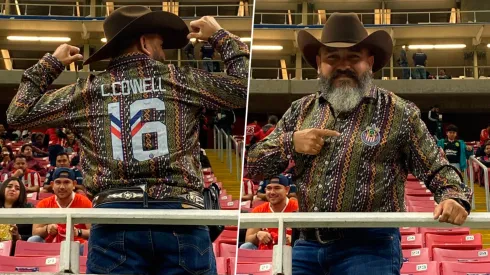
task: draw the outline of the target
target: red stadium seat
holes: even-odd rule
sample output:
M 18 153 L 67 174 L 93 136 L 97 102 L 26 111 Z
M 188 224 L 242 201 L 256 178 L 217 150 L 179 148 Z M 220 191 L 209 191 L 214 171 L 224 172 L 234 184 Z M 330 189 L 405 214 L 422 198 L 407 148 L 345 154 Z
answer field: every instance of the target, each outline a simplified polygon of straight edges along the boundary
M 43 256 L 25 258 L 27 257 L 20 257 L 0 256 L 0 272 L 24 272 L 22 273 L 31 272 L 47 272 L 54 273 L 59 271 L 59 256 L 53 257 L 49 257 Z
M 54 193 L 44 193 L 40 192 L 39 195 L 39 200 L 40 200 L 51 197 L 52 196 L 54 196 Z
M 444 261 L 457 262 L 490 262 L 490 249 L 476 250 L 455 250 L 449 249 L 433 248 L 433 257 L 434 261 L 440 262 Z
M 12 246 L 12 241 L 2 241 L 4 242 L 0 242 L 0 256 L 10 256 L 10 254 Z
M 434 201 L 434 197 L 432 196 L 414 196 L 406 195 L 405 198 L 406 201 Z
M 421 249 L 417 249 L 403 250 L 402 252 L 403 254 L 404 262 L 428 262 L 430 261 L 429 252 L 428 248 L 419 248 Z
M 433 208 L 436 208 L 434 207 L 438 205 L 437 204 L 435 201 L 431 201 L 429 200 L 427 201 L 408 201 L 406 202 L 407 206 L 412 207 Z
M 238 226 L 234 226 L 228 225 L 229 226 L 225 226 L 224 230 L 237 231 L 238 231 Z
M 211 168 L 206 168 L 202 169 L 204 175 L 210 175 L 212 172 Z
M 435 206 L 427 207 L 408 206 L 408 212 L 433 212 L 435 208 Z
M 441 274 L 444 275 L 486 275 L 490 273 L 490 263 L 469 263 L 449 262 L 441 262 Z
M 229 202 L 220 201 L 220 206 L 222 210 L 238 210 L 240 207 L 239 201 L 237 200 L 233 200 L 235 201 L 227 201 Z
M 218 237 L 214 242 L 216 245 L 216 247 L 214 247 L 215 251 L 215 256 L 222 256 L 221 253 L 220 249 L 221 243 L 223 243 L 232 244 L 236 246 L 237 244 L 238 231 L 234 230 L 224 230 Z
M 414 235 L 418 233 L 419 233 L 419 228 L 415 227 L 403 227 L 398 230 L 400 230 L 400 234 L 403 235 Z
M 16 246 L 14 255 L 17 256 L 55 256 L 60 256 L 61 243 L 44 243 L 28 242 L 20 240 L 16 242 Z
M 426 247 L 428 247 L 431 258 L 432 258 L 433 249 L 436 248 L 450 249 L 461 250 L 475 250 L 482 249 L 482 238 L 481 234 L 477 233 L 478 234 L 466 235 L 444 235 L 426 234 Z
M 405 182 L 405 189 L 419 189 L 426 190 L 427 188 L 424 184 L 417 181 L 409 181 Z
M 236 270 L 236 274 L 243 274 L 262 275 L 272 275 L 272 263 L 238 263 L 237 266 Z
M 405 189 L 405 194 L 409 196 L 427 196 L 429 197 L 434 195 L 429 191 L 431 190 L 425 189 L 426 190 L 420 189 Z
M 436 262 L 426 261 L 428 262 L 409 262 L 403 263 L 403 265 L 401 271 L 401 275 L 417 274 L 420 275 L 436 275 L 440 274 L 439 271 L 439 264 Z
M 236 264 L 235 258 L 229 258 L 227 262 L 228 266 L 228 274 L 232 275 L 236 274 L 235 271 L 235 262 Z
M 267 262 L 272 262 L 273 252 L 273 250 L 256 250 L 238 249 L 238 255 L 237 259 L 238 263 L 248 263 Z
M 225 275 L 229 274 L 228 271 L 227 263 L 227 259 L 222 257 L 217 257 L 216 260 L 216 266 L 218 275 Z
M 401 237 L 401 241 L 402 249 L 415 249 L 422 248 L 423 246 L 423 235 L 421 234 L 417 234 L 413 235 L 406 235 Z
M 408 174 L 407 177 L 407 181 L 419 181 L 416 177 L 411 174 Z
M 28 193 L 26 196 L 28 201 L 33 200 L 37 200 L 38 194 L 36 193 Z
M 427 234 L 446 235 L 469 235 L 470 233 L 470 228 L 466 227 L 456 227 L 452 228 L 420 228 L 420 233 L 425 235 Z
M 251 201 L 242 201 L 240 204 L 241 210 L 246 210 L 248 212 L 249 209 L 251 209 Z
M 220 253 L 220 257 L 227 258 L 235 258 L 236 254 L 237 245 L 235 244 L 236 245 L 225 243 L 220 243 L 220 249 L 219 247 Z
M 86 242 L 83 249 L 83 255 L 81 256 L 88 256 L 88 242 Z
M 85 274 L 87 269 L 87 265 L 86 267 L 87 261 L 87 256 L 80 256 L 79 261 L 79 271 L 81 274 Z
M 220 203 L 224 201 L 225 202 L 231 202 L 232 200 L 232 195 L 221 195 L 220 198 Z

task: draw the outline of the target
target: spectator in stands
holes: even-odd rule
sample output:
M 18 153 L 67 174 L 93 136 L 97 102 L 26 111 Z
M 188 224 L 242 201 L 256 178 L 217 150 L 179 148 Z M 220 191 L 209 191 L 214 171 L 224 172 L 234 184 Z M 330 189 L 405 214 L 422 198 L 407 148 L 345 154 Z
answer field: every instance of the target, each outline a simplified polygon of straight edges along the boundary
M 427 55 L 420 49 L 418 49 L 416 53 L 414 53 L 412 57 L 415 68 L 412 77 L 416 79 L 427 79 L 426 71 L 425 69 L 427 62 Z
M 56 195 L 43 199 L 38 203 L 37 208 L 92 208 L 92 203 L 88 198 L 80 194 L 74 192 L 76 181 L 75 173 L 70 168 L 57 168 L 54 173 L 53 179 L 54 177 L 53 190 Z M 60 242 L 65 240 L 66 230 L 66 224 L 34 224 L 32 228 L 32 235 L 34 235 L 27 240 L 30 242 Z M 81 243 L 80 251 L 83 252 L 83 246 L 89 238 L 91 225 L 89 224 L 75 224 L 73 228 L 74 240 Z
M 450 75 L 447 75 L 445 69 L 441 69 L 439 70 L 438 79 L 452 79 Z
M 428 125 L 428 129 L 431 135 L 436 136 L 438 126 L 441 122 L 440 121 L 439 111 L 439 107 L 438 105 L 434 105 L 430 110 L 428 114 L 428 118 L 429 122 Z
M 252 138 L 253 138 L 256 133 L 260 131 L 261 128 L 260 127 L 257 120 L 252 121 L 254 122 L 249 123 L 246 127 L 246 141 L 245 139 L 246 151 L 250 147 Z
M 64 151 L 64 149 L 61 145 L 61 138 L 66 137 L 61 128 L 50 128 L 46 130 L 45 135 L 49 138 L 48 149 L 49 159 L 51 167 L 56 165 L 56 158 L 58 154 Z
M 254 139 L 252 140 L 252 144 L 254 144 L 254 143 L 262 140 L 268 136 L 269 134 L 273 132 L 276 126 L 278 121 L 278 117 L 274 115 L 270 115 L 268 119 L 268 123 L 262 127 L 261 131 L 259 131 L 254 135 Z
M 485 142 L 483 146 L 479 146 L 475 153 L 475 157 L 480 157 L 485 156 L 485 151 L 486 145 L 490 145 L 490 140 L 489 140 L 485 141 Z
M 212 72 L 214 71 L 213 60 L 212 62 L 214 55 L 215 55 L 213 46 L 208 42 L 206 41 L 201 47 L 200 52 L 200 56 L 203 61 L 203 69 L 209 71 L 207 72 Z
M 48 152 L 48 148 L 46 144 L 45 146 L 44 140 L 45 136 L 41 133 L 35 133 L 33 134 L 32 135 L 32 156 L 37 158 L 41 158 L 49 156 Z
M 242 182 L 243 182 L 242 192 L 241 199 L 242 203 L 244 201 L 252 201 L 254 196 L 254 191 L 253 193 L 254 185 L 253 181 L 247 178 L 243 178 Z
M 21 148 L 21 154 L 26 158 L 27 164 L 27 168 L 31 170 L 33 170 L 39 173 L 39 175 L 44 176 L 46 175 L 46 168 L 37 160 L 33 157 L 33 146 L 29 144 L 24 144 Z M 7 173 L 13 169 L 15 168 L 13 162 L 11 162 L 8 167 L 1 172 L 6 173 Z
M 402 74 L 402 79 L 410 79 L 410 72 L 409 65 L 405 48 L 407 46 L 403 45 L 401 51 L 400 50 L 400 55 L 398 59 L 398 62 L 399 66 L 403 68 L 402 70 L 403 76 Z
M 257 191 L 257 199 L 260 199 L 264 201 L 267 201 L 266 188 L 269 184 L 269 180 L 264 180 L 259 182 L 259 188 Z M 297 189 L 296 185 L 293 183 L 292 178 L 291 176 L 287 176 L 285 175 L 289 182 L 289 189 L 288 195 L 287 193 L 288 198 L 292 198 L 296 199 L 297 195 L 296 196 Z
M 487 140 L 489 140 L 490 134 L 490 123 L 489 123 L 486 128 L 481 130 L 480 137 L 480 144 L 483 145 L 484 145 Z
M 15 140 L 15 137 L 14 137 L 8 132 L 3 124 L 0 124 L 0 138 L 4 140 L 9 140 L 11 141 Z
M 28 193 L 34 192 L 35 193 L 39 192 L 41 183 L 41 178 L 38 172 L 34 170 L 29 169 L 26 156 L 20 154 L 16 156 L 15 155 L 13 163 L 14 163 L 13 168 L 14 168 L 12 172 L 8 172 L 3 174 L 2 179 L 4 181 L 11 177 L 13 177 L 21 179 Z
M 83 184 L 83 178 L 82 174 L 76 167 L 70 168 L 70 162 L 69 155 L 65 152 L 58 154 L 56 161 L 56 167 L 52 167 L 52 169 L 47 173 L 46 178 L 43 184 L 43 188 L 39 192 L 46 193 L 53 193 L 54 172 L 56 168 L 66 168 L 70 169 L 74 172 L 75 176 L 75 192 L 82 194 L 86 193 Z
M 467 166 L 467 160 L 473 153 L 473 149 L 471 146 L 467 146 L 463 140 L 457 140 L 458 132 L 458 128 L 453 124 L 447 126 L 446 132 L 447 138 L 438 140 L 437 145 L 443 149 L 447 159 L 449 163 L 461 171 L 465 170 Z
M 7 145 L 2 147 L 2 160 L 0 164 L 2 171 L 3 174 L 5 170 L 7 172 L 8 172 L 8 168 L 12 161 L 13 161 L 14 157 L 11 147 Z
M 24 185 L 20 183 L 18 179 L 11 177 L 3 182 L 0 188 L 0 204 L 2 208 L 33 208 L 33 205 L 27 202 L 27 195 L 26 190 Z M 27 240 L 31 236 L 32 230 L 32 224 L 5 224 L 0 226 L 0 241 L 15 240 Z
M 8 124 L 17 128 L 65 127 L 77 134 L 83 159 L 84 187 L 94 196 L 93 207 L 98 208 L 127 209 L 204 209 L 206 205 L 202 194 L 204 182 L 199 160 L 198 129 L 197 115 L 203 106 L 209 110 L 242 108 L 246 105 L 249 53 L 248 47 L 234 35 L 223 29 L 213 17 L 207 16 L 190 22 L 191 34 L 185 22 L 174 14 L 162 11 L 154 11 L 144 6 L 131 5 L 115 9 L 105 20 L 103 26 L 108 41 L 83 63 L 87 64 L 104 59 L 111 59 L 107 69 L 100 73 L 88 75 L 87 80 L 52 91 L 46 90 L 69 64 L 84 59 L 79 48 L 65 44 L 58 47 L 53 54 L 47 54 L 36 64 L 25 71 L 17 93 L 7 111 Z M 91 232 L 90 247 L 87 263 L 87 273 L 107 274 L 176 274 L 201 273 L 216 274 L 216 265 L 208 228 L 201 226 L 146 225 L 141 224 L 129 226 L 96 224 Z M 207 41 L 221 54 L 229 75 L 215 75 L 202 70 L 165 64 L 165 50 L 183 48 L 191 37 Z M 124 246 L 119 245 L 124 235 Z
M 471 208 L 472 191 L 462 182 L 445 158 L 420 118 L 420 111 L 415 105 L 373 84 L 373 74 L 383 68 L 392 56 L 392 39 L 388 33 L 382 30 L 368 33 L 355 13 L 334 13 L 328 19 L 323 29 L 321 42 L 305 30 L 299 31 L 297 40 L 299 48 L 310 65 L 317 69 L 320 77 L 318 92 L 295 101 L 282 117 L 273 133 L 250 149 L 247 168 L 249 177 L 256 180 L 273 176 L 285 170 L 291 159 L 295 161 L 295 181 L 298 186 L 299 210 L 303 212 L 405 212 L 403 187 L 407 176 L 408 167 L 414 167 L 412 173 L 421 181 L 427 180 L 428 176 L 435 175 L 427 185 L 438 204 L 435 208 L 433 216 L 440 221 L 459 225 L 463 224 Z M 400 274 L 402 253 L 400 246 L 400 233 L 398 228 L 318 228 L 300 230 L 299 239 L 293 248 L 292 274 L 319 274 L 334 269 L 336 274 L 376 274 L 391 275 Z M 390 242 L 379 242 L 387 238 Z
M 224 130 L 226 134 L 230 135 L 232 132 L 233 126 L 236 121 L 236 119 L 235 114 L 233 110 L 225 109 L 223 109 L 217 114 L 216 119 L 217 119 L 216 124 L 219 129 L 223 129 Z
M 266 194 L 268 202 L 256 207 L 252 211 L 252 213 L 271 213 L 292 212 L 296 212 L 298 209 L 298 204 L 297 200 L 290 200 L 287 196 L 290 190 L 289 186 L 290 182 L 284 175 L 280 175 L 272 178 L 267 182 L 266 190 Z M 241 249 L 259 249 L 263 247 L 262 249 L 272 249 L 272 244 L 277 244 L 278 232 L 278 228 L 248 228 L 246 234 L 245 243 L 240 246 Z M 291 236 L 287 234 L 287 244 L 291 245 Z
M 65 152 L 69 154 L 76 153 L 78 154 L 80 150 L 78 142 L 75 138 L 74 132 L 68 131 L 67 130 L 66 137 L 61 140 L 61 146 L 62 146 L 64 151 L 62 152 Z

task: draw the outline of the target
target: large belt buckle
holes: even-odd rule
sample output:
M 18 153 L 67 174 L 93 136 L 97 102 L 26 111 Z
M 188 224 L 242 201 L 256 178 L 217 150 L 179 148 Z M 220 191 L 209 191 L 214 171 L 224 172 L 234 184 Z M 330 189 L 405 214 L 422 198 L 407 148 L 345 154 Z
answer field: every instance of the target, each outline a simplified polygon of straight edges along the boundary
M 133 198 L 135 194 L 134 193 L 129 191 L 126 191 L 122 193 L 122 197 L 127 200 L 129 200 Z

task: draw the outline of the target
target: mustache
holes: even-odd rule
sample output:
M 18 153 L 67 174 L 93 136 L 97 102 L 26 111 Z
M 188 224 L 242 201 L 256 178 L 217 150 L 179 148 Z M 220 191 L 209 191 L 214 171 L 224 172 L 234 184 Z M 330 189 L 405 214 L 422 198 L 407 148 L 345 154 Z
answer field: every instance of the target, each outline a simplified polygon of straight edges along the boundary
M 339 70 L 341 69 L 337 70 L 332 74 L 331 79 L 334 80 L 339 77 L 342 76 L 346 76 L 351 78 L 357 81 L 359 81 L 359 80 L 356 73 L 354 71 L 346 69 L 347 70 Z

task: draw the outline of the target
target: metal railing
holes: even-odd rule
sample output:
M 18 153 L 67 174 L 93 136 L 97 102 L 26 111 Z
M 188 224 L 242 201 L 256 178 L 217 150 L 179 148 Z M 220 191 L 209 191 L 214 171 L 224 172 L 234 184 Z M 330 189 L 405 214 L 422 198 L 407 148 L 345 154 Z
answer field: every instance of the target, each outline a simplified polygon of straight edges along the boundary
M 488 168 L 484 165 L 477 159 L 473 156 L 470 156 L 468 163 L 468 167 L 470 180 L 470 184 L 473 191 L 474 189 L 474 170 L 473 163 L 479 166 L 483 171 L 483 176 L 485 188 L 485 193 L 486 211 L 490 211 L 489 189 L 489 181 Z M 473 195 L 472 207 L 475 208 L 475 204 L 474 200 L 475 200 L 474 196 Z
M 360 212 L 354 213 L 337 212 L 333 213 L 240 213 L 240 228 L 278 228 L 278 244 L 273 247 L 273 274 L 292 275 L 292 247 L 286 245 L 286 228 L 371 228 L 386 227 L 390 228 L 405 227 L 454 227 L 446 223 L 441 223 L 433 218 L 433 213 L 372 213 Z M 490 228 L 490 213 L 471 213 L 463 226 L 474 228 Z
M 234 144 L 235 150 L 235 154 L 236 170 L 237 182 L 241 182 L 241 176 L 242 178 L 241 171 L 242 170 L 241 167 L 242 153 L 244 149 L 244 141 L 242 140 L 237 140 L 238 138 L 238 136 L 231 136 L 230 141 Z
M 375 24 L 375 17 L 380 16 L 383 21 L 383 15 L 389 16 L 391 18 L 390 22 L 397 22 L 397 24 L 441 24 L 478 23 L 487 23 L 490 21 L 485 21 L 485 17 L 490 17 L 490 10 L 480 10 L 476 11 L 459 11 L 461 19 L 461 21 L 465 20 L 468 22 L 450 23 L 448 20 L 451 15 L 455 15 L 457 12 L 447 11 L 430 11 L 408 12 L 397 12 L 381 13 L 368 12 L 356 13 L 363 24 Z M 334 13 L 321 14 L 317 13 L 304 13 L 296 12 L 292 13 L 284 12 L 259 12 L 255 12 L 254 22 L 260 22 L 257 24 L 278 25 L 324 25 L 319 22 L 319 15 L 324 16 L 327 18 Z M 289 16 L 291 17 L 292 24 L 289 24 Z M 306 24 L 302 22 L 304 16 L 306 20 Z M 382 20 L 382 24 L 376 24 L 379 25 L 384 25 Z
M 74 224 L 82 223 L 89 224 L 117 224 L 178 225 L 238 225 L 238 211 L 220 210 L 176 210 L 136 209 L 74 209 L 70 208 L 56 209 L 38 209 L 17 208 L 13 209 L 2 209 L 0 212 L 0 224 L 28 224 L 65 223 L 68 228 L 72 228 Z M 72 241 L 63 241 L 61 244 L 60 261 L 60 272 L 79 273 L 79 243 Z M 66 235 L 66 240 L 73 240 L 73 230 L 67 230 Z
M 229 135 L 222 129 L 220 129 L 221 132 L 226 144 L 226 148 L 223 150 L 227 150 L 225 151 L 226 157 L 226 162 L 228 170 L 229 168 L 230 175 L 232 172 L 232 155 L 231 142 L 230 135 Z
M 228 135 L 223 129 L 219 129 L 216 125 L 213 127 L 214 149 L 218 149 L 218 156 L 220 161 L 224 163 L 226 159 L 226 164 L 230 174 L 233 174 L 233 154 L 235 154 L 235 171 L 238 183 L 241 181 L 241 168 L 242 152 L 244 149 L 244 144 L 243 140 L 239 140 L 239 136 Z
M 374 79 L 382 79 L 386 80 L 391 78 L 391 74 L 390 70 L 393 70 L 393 79 L 423 79 L 418 77 L 422 70 L 429 72 L 432 78 L 429 79 L 442 79 L 438 74 L 440 69 L 445 69 L 446 75 L 450 75 L 452 79 L 474 79 L 474 71 L 478 69 L 478 79 L 490 78 L 490 66 L 436 66 L 432 67 L 385 67 L 374 74 Z M 251 73 L 252 79 L 285 79 L 283 75 L 286 74 L 287 79 L 318 79 L 318 71 L 311 67 L 301 68 L 289 68 L 267 67 L 251 67 Z
M 127 5 L 118 4 L 112 5 L 97 5 L 75 4 L 67 4 L 29 3 L 6 3 L 4 2 L 0 4 L 0 14 L 3 14 L 7 7 L 10 9 L 10 13 L 4 15 L 42 16 L 81 17 L 95 17 L 105 18 L 108 9 L 116 9 Z M 237 16 L 236 13 L 230 14 L 226 14 L 230 12 L 224 11 L 221 9 L 227 9 L 245 7 L 245 5 L 235 4 L 201 4 L 197 5 L 181 4 L 177 6 L 181 14 L 184 11 L 188 13 L 193 11 L 193 17 L 208 15 L 216 17 L 245 17 L 243 16 Z M 153 10 L 162 10 L 162 5 L 144 5 Z M 253 4 L 248 4 L 249 14 L 252 14 L 253 8 Z M 32 13 L 41 10 L 46 13 L 40 14 L 34 14 Z M 210 13 L 211 8 L 215 8 L 216 13 Z M 205 12 L 201 11 L 205 8 Z M 244 16 L 248 18 L 252 16 Z M 136 0 L 133 5 L 137 3 Z

